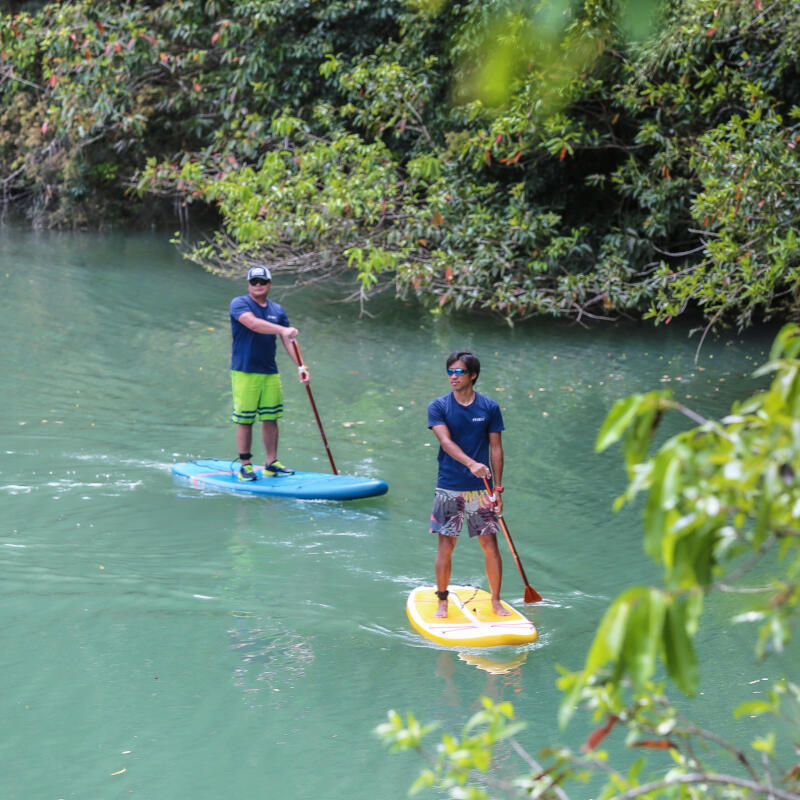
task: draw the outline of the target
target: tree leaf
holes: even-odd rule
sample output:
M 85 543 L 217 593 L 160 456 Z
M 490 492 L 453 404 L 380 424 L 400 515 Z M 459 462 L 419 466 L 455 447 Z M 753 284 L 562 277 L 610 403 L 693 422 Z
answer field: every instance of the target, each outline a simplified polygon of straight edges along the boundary
M 628 427 L 634 420 L 644 397 L 643 395 L 635 394 L 617 401 L 603 423 L 596 439 L 595 446 L 595 452 L 601 452 L 620 440 Z
M 698 679 L 698 670 L 696 656 L 693 645 L 686 628 L 685 610 L 681 599 L 675 599 L 668 606 L 664 619 L 663 642 L 665 661 L 668 673 L 679 689 L 689 696 L 696 691 Z

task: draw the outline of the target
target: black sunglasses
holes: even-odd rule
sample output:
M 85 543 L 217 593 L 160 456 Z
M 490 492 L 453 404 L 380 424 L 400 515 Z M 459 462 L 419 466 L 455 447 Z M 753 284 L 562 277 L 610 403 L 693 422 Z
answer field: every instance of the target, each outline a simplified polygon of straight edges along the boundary
M 269 283 L 270 282 L 266 280 L 261 278 L 254 278 L 249 281 L 250 285 L 265 285 Z

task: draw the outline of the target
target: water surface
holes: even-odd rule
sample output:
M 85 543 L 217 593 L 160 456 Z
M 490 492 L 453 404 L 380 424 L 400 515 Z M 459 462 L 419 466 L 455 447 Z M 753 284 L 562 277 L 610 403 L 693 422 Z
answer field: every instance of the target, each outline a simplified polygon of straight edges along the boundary
M 610 513 L 611 500 L 625 488 L 619 453 L 593 454 L 595 433 L 616 398 L 668 385 L 699 413 L 718 417 L 755 384 L 747 373 L 765 359 L 773 331 L 709 338 L 695 365 L 696 342 L 684 328 L 634 325 L 591 328 L 544 321 L 511 327 L 475 317 L 434 319 L 411 304 L 378 301 L 362 319 L 330 289 L 311 288 L 283 297 L 280 280 L 272 291 L 299 329 L 315 397 L 340 472 L 382 477 L 391 485 L 385 497 L 345 504 L 262 499 L 201 492 L 173 481 L 169 469 L 176 460 L 236 456 L 230 421 L 228 302 L 245 288 L 181 260 L 163 235 L 37 235 L 5 229 L 0 234 L 0 290 L 3 298 L 0 401 L 1 605 L 4 738 L 0 744 L 3 796 L 10 800 L 124 797 L 214 799 L 222 797 L 403 797 L 422 763 L 384 753 L 371 731 L 392 707 L 459 729 L 479 705 L 481 695 L 510 699 L 531 727 L 519 738 L 532 751 L 559 741 L 578 746 L 593 723 L 579 719 L 563 734 L 556 729 L 555 664 L 578 668 L 607 601 L 629 584 L 657 579 L 656 569 L 642 554 L 637 510 Z M 491 653 L 510 670 L 497 675 L 472 654 L 440 649 L 414 634 L 404 615 L 405 596 L 416 584 L 432 581 L 434 542 L 426 531 L 436 471 L 434 439 L 426 428 L 426 404 L 447 390 L 443 358 L 460 347 L 474 349 L 484 364 L 478 388 L 499 400 L 506 420 L 506 518 L 530 581 L 547 599 L 529 611 L 541 632 L 537 645 Z M 729 719 L 730 697 L 748 699 L 782 663 L 753 664 L 749 629 L 731 627 L 731 603 L 709 609 L 700 649 L 717 666 L 703 669 L 704 693 L 693 712 L 745 743 L 757 730 L 758 721 Z M 281 459 L 299 469 L 327 471 L 327 459 L 304 391 L 281 352 L 287 414 L 281 425 Z M 453 580 L 485 585 L 479 548 L 464 538 L 455 551 Z M 520 604 L 523 586 L 506 549 L 505 598 Z M 503 756 L 498 772 L 515 766 Z M 668 420 L 662 437 L 680 426 Z

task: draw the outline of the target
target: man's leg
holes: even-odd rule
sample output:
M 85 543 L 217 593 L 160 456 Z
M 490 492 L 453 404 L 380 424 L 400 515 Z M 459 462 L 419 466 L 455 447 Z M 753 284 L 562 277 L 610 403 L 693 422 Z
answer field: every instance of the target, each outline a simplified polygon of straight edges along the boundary
M 278 424 L 276 420 L 262 421 L 262 440 L 266 454 L 266 465 L 270 464 L 277 458 L 278 440 Z
M 258 387 L 256 382 L 259 376 L 237 371 L 231 371 L 233 403 L 232 419 L 236 424 L 236 442 L 238 455 L 242 465 L 238 476 L 244 480 L 258 480 L 252 465 L 252 427 L 255 420 L 258 406 Z
M 437 590 L 441 592 L 447 591 L 450 579 L 452 560 L 452 553 L 458 537 L 445 535 L 440 533 L 438 536 L 438 544 L 435 562 L 435 572 L 437 584 Z M 439 617 L 447 617 L 447 598 L 439 600 L 437 611 L 435 612 L 434 616 Z
M 495 613 L 501 616 L 510 615 L 510 612 L 500 603 L 500 594 L 502 579 L 502 561 L 495 533 L 487 533 L 477 537 L 484 553 L 485 568 L 492 598 L 492 606 Z
M 241 454 L 251 452 L 252 438 L 252 424 L 237 423 L 236 428 L 236 438 L 237 452 Z M 252 463 L 251 457 L 247 459 L 241 459 L 241 464 L 247 464 Z

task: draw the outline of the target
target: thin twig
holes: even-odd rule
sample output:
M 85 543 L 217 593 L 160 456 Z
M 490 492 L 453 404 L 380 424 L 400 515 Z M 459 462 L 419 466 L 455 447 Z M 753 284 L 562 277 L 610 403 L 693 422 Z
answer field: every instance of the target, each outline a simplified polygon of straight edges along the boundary
M 8 67 L 10 68 L 3 73 L 4 78 L 16 81 L 23 84 L 35 89 L 39 91 L 44 91 L 44 87 L 17 76 L 13 74 L 13 67 Z
M 702 335 L 696 351 L 695 356 L 694 362 L 696 366 L 697 365 L 699 358 L 700 351 L 704 342 L 705 338 L 709 331 L 718 320 L 722 313 L 722 309 L 720 309 L 714 316 L 708 324 L 705 329 Z
M 779 800 L 800 800 L 800 794 L 789 792 L 757 782 L 746 780 L 723 774 L 693 773 L 687 774 L 639 785 L 630 790 L 614 796 L 614 800 L 629 800 L 652 791 L 681 784 L 689 784 L 710 783 L 744 788 L 761 795 Z
M 753 556 L 744 564 L 729 576 L 727 577 L 726 581 L 735 582 L 749 572 L 772 546 L 777 539 L 774 533 L 767 537 Z M 769 589 L 760 589 L 755 591 L 769 591 Z M 720 587 L 724 584 L 719 583 Z
M 706 247 L 705 242 L 699 246 L 690 250 L 678 253 L 674 253 L 661 249 L 654 244 L 652 245 L 653 249 L 660 253 L 669 257 L 681 257 L 688 256 L 701 251 Z
M 572 307 L 576 309 L 578 313 L 578 321 L 580 321 L 580 317 L 584 315 L 596 320 L 607 321 L 615 321 L 615 318 L 606 316 L 597 315 L 586 311 L 585 305 L 581 307 L 577 302 L 573 302 Z
M 538 774 L 543 774 L 544 769 L 513 737 L 508 740 L 515 751 L 528 765 L 530 769 Z M 557 784 L 553 784 L 549 787 L 560 800 L 569 800 L 568 796 Z
M 702 235 L 707 236 L 717 237 L 718 238 L 720 234 L 705 230 L 698 229 L 688 228 L 688 232 Z
M 738 762 L 742 764 L 751 776 L 754 781 L 759 781 L 759 777 L 747 758 L 744 752 L 734 746 L 714 733 L 689 723 L 687 729 L 689 733 L 715 743 L 716 745 L 725 750 L 735 757 Z
M 678 411 L 686 416 L 693 421 L 702 426 L 708 425 L 711 421 L 703 417 L 680 403 L 675 403 L 674 408 Z

